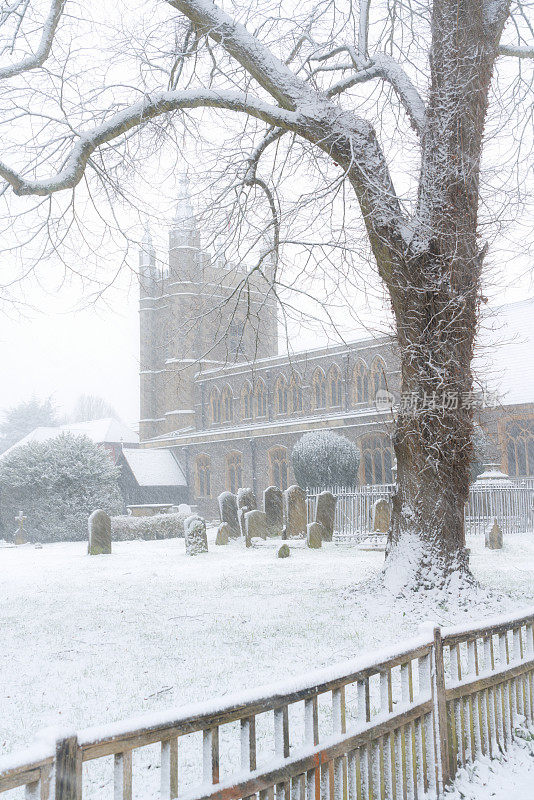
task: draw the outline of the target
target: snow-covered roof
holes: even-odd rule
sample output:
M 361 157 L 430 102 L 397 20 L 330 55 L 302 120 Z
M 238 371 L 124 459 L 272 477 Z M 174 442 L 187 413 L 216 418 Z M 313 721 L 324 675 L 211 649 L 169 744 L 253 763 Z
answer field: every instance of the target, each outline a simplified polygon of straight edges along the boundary
M 139 486 L 187 486 L 186 479 L 180 466 L 170 451 L 166 449 L 151 449 L 123 448 L 123 454 Z
M 112 443 L 137 444 L 139 440 L 138 434 L 119 421 L 113 418 L 104 418 L 87 422 L 73 423 L 51 427 L 37 427 L 22 439 L 7 450 L 3 455 L 5 455 L 14 449 L 31 442 L 42 442 L 56 437 L 63 433 L 68 433 L 74 435 L 84 435 L 97 444 Z
M 483 316 L 474 367 L 475 372 L 490 392 L 497 392 L 500 404 L 505 405 L 528 403 L 534 402 L 534 297 L 528 299 L 508 304 L 488 310 Z

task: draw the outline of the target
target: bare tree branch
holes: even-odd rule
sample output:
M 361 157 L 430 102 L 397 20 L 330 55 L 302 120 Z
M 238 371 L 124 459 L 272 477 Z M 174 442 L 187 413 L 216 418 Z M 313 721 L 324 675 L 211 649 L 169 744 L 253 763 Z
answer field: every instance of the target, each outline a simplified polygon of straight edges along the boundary
M 4 67 L 0 67 L 0 79 L 7 79 L 42 66 L 49 56 L 51 48 L 56 32 L 57 27 L 63 11 L 66 0 L 52 0 L 48 16 L 44 24 L 41 39 L 38 47 L 35 53 L 23 59 L 15 64 Z

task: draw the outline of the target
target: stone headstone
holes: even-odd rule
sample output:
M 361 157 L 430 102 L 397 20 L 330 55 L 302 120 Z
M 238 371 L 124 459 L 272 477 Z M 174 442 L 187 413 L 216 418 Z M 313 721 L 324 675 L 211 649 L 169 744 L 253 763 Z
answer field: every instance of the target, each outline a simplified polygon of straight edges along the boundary
M 228 491 L 224 491 L 218 497 L 218 502 L 220 513 L 220 518 L 222 523 L 226 523 L 229 527 L 229 534 L 230 538 L 237 538 L 240 534 L 240 528 L 237 513 L 237 500 L 235 495 Z
M 290 556 L 290 549 L 288 545 L 287 544 L 283 544 L 278 550 L 277 555 L 278 558 L 286 558 Z
M 255 509 L 244 513 L 247 539 L 257 538 L 266 539 L 269 532 L 267 524 L 267 518 L 264 512 Z
M 485 534 L 485 544 L 486 548 L 494 550 L 503 548 L 503 536 L 502 531 L 496 519 L 494 519 L 492 526 L 488 528 Z
M 314 549 L 318 549 L 322 546 L 325 530 L 323 524 L 317 521 L 307 524 L 307 534 L 306 541 L 307 547 Z
M 248 510 L 253 510 L 257 509 L 257 504 L 255 496 L 253 490 L 250 488 L 239 488 L 237 494 L 237 504 L 238 508 L 247 507 Z
M 391 517 L 391 504 L 385 499 L 379 499 L 373 504 L 372 515 L 372 530 L 377 532 L 384 533 L 388 533 Z
M 284 492 L 287 534 L 288 538 L 297 537 L 304 537 L 306 534 L 307 518 L 306 495 L 302 488 L 297 485 L 293 485 Z
M 208 546 L 206 532 L 206 525 L 204 520 L 200 516 L 192 515 L 186 519 L 184 524 L 186 555 L 194 556 L 208 551 Z
M 263 496 L 264 502 L 264 509 L 267 519 L 267 524 L 270 530 L 271 535 L 279 535 L 283 527 L 283 495 L 281 490 L 275 486 L 269 486 L 264 492 Z
M 238 508 L 237 514 L 238 518 L 239 528 L 241 536 L 246 539 L 245 515 L 249 510 L 247 506 L 242 508 Z
M 14 537 L 14 541 L 15 545 L 23 545 L 28 543 L 28 540 L 24 532 L 20 530 L 19 530 L 15 533 Z
M 337 498 L 331 492 L 325 491 L 318 494 L 315 517 L 315 520 L 324 527 L 323 540 L 328 541 L 332 541 L 334 530 L 335 513 Z
M 229 542 L 231 528 L 225 521 L 218 526 L 215 542 L 215 545 L 227 545 Z
M 88 545 L 88 554 L 92 555 L 105 554 L 111 553 L 111 518 L 104 510 L 96 510 L 89 516 L 88 523 L 89 540 Z

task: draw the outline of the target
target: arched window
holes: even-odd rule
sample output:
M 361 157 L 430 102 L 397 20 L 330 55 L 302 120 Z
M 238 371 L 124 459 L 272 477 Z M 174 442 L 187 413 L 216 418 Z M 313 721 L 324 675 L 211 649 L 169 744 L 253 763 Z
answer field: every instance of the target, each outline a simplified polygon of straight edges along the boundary
M 507 471 L 510 476 L 515 477 L 522 477 L 534 475 L 534 420 L 515 420 L 507 425 L 505 432 Z
M 248 380 L 242 387 L 241 395 L 241 399 L 242 415 L 243 419 L 251 419 L 253 415 L 253 395 L 252 388 Z
M 200 454 L 196 456 L 195 465 L 195 473 L 196 491 L 198 497 L 211 497 L 211 460 L 209 455 L 205 454 Z
M 280 375 L 277 380 L 275 386 L 275 396 L 276 414 L 288 414 L 288 390 L 286 380 L 284 376 Z
M 354 368 L 353 379 L 353 403 L 369 403 L 369 377 L 366 364 L 361 360 L 359 360 Z
M 368 484 L 381 484 L 393 482 L 393 474 L 392 469 L 394 456 L 392 446 L 389 438 L 384 435 L 377 434 L 364 437 L 360 445 L 362 457 L 360 468 L 360 482 Z
M 261 379 L 259 379 L 256 385 L 255 390 L 255 397 L 256 415 L 259 417 L 267 417 L 267 390 L 264 381 Z
M 374 361 L 371 370 L 371 385 L 373 398 L 375 398 L 379 390 L 387 390 L 385 373 L 386 367 L 385 363 L 382 359 L 377 357 Z
M 312 396 L 314 409 L 322 409 L 326 407 L 326 381 L 325 374 L 319 367 L 314 373 L 312 381 Z
M 289 385 L 289 397 L 290 411 L 293 413 L 298 413 L 302 412 L 303 406 L 301 380 L 297 373 L 292 373 Z
M 233 396 L 232 391 L 229 386 L 225 386 L 222 393 L 222 415 L 223 421 L 227 422 L 232 420 L 233 416 Z
M 342 388 L 341 373 L 337 365 L 333 365 L 330 369 L 328 375 L 328 393 L 329 405 L 334 407 L 341 406 L 342 402 Z
M 210 393 L 209 403 L 210 417 L 211 423 L 214 424 L 219 423 L 221 418 L 221 400 L 219 391 L 217 388 L 213 388 Z
M 269 466 L 270 484 L 278 487 L 279 489 L 284 490 L 288 488 L 289 478 L 289 470 L 287 448 L 280 446 L 271 448 L 268 453 L 269 461 Z
M 239 488 L 243 486 L 242 475 L 242 453 L 235 451 L 226 455 L 226 484 L 227 490 L 235 494 Z

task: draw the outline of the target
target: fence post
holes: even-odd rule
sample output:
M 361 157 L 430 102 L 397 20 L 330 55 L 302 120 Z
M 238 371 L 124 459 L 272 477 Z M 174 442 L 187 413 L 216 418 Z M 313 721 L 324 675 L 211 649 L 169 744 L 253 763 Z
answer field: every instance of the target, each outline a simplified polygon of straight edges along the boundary
M 438 626 L 434 629 L 433 660 L 433 676 L 432 687 L 434 726 L 437 754 L 438 776 L 438 797 L 442 794 L 445 788 L 451 780 L 449 761 L 449 745 L 445 683 L 445 676 L 441 630 Z
M 82 767 L 81 752 L 78 746 L 78 740 L 76 734 L 56 741 L 55 764 L 55 791 L 54 800 L 81 800 L 81 771 Z

